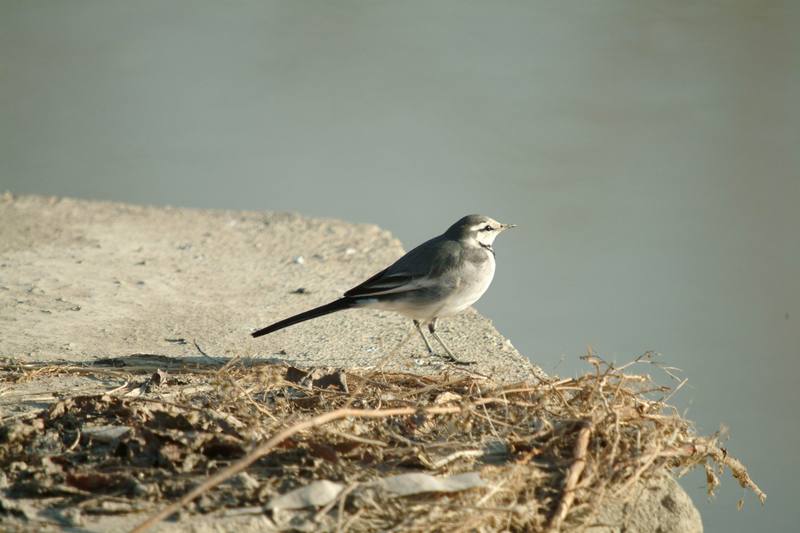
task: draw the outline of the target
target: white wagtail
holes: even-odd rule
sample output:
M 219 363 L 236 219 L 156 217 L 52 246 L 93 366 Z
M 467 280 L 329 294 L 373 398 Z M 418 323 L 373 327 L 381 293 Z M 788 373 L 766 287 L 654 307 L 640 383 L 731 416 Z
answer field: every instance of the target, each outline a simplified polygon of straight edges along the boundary
M 372 308 L 395 311 L 411 318 L 429 353 L 436 355 L 421 328 L 421 324 L 427 324 L 429 332 L 444 349 L 450 362 L 461 363 L 435 331 L 438 318 L 454 315 L 466 309 L 480 298 L 491 284 L 495 271 L 495 252 L 491 244 L 500 233 L 516 225 L 500 223 L 490 217 L 479 215 L 468 215 L 458 221 L 442 234 L 416 247 L 385 269 L 345 293 L 340 299 L 282 320 L 252 333 L 252 337 L 259 337 L 301 322 L 346 309 L 355 308 Z

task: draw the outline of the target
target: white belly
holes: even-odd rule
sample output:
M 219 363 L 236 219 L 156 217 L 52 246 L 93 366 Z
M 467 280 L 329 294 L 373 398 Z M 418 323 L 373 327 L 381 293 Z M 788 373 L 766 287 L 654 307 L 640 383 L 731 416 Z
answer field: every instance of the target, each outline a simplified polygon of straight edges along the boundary
M 452 316 L 465 310 L 477 301 L 486 291 L 490 285 L 494 275 L 496 266 L 494 255 L 487 250 L 488 260 L 477 265 L 468 263 L 464 266 L 464 272 L 461 278 L 458 288 L 447 298 L 444 301 L 436 316 Z

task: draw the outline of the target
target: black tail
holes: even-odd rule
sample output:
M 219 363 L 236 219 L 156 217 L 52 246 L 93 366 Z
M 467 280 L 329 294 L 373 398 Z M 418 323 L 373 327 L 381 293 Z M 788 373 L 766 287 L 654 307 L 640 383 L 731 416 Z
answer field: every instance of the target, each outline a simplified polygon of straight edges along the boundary
M 287 327 L 301 322 L 329 314 L 338 311 L 353 307 L 357 304 L 354 299 L 346 298 L 342 298 L 332 302 L 304 312 L 282 320 L 252 333 L 252 337 L 259 337 Z

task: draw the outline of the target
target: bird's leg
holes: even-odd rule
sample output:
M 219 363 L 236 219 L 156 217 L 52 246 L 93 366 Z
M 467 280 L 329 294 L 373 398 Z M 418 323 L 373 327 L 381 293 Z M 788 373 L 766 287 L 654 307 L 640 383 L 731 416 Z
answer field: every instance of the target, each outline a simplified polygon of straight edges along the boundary
M 421 328 L 421 323 L 417 320 L 413 320 L 414 325 L 422 338 L 427 349 L 430 355 L 434 355 L 433 349 L 432 348 L 429 342 L 425 336 Z
M 468 361 L 463 361 L 456 358 L 451 351 L 444 342 L 435 331 L 437 320 L 437 318 L 433 318 L 428 325 L 429 332 L 444 349 L 448 356 L 443 358 L 455 364 L 463 365 L 467 365 L 474 364 L 474 362 Z

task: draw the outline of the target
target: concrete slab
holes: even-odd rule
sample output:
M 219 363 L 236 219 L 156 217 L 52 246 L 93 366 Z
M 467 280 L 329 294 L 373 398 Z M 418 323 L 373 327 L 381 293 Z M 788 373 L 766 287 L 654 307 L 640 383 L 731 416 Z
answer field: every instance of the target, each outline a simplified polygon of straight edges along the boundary
M 145 353 L 173 356 L 197 356 L 199 349 L 212 356 L 273 358 L 301 365 L 368 367 L 389 356 L 386 368 L 434 372 L 442 370 L 440 360 L 429 357 L 416 333 L 398 350 L 411 328 L 410 321 L 394 313 L 368 310 L 349 310 L 310 321 L 255 340 L 248 333 L 259 327 L 333 299 L 403 255 L 403 245 L 388 232 L 376 226 L 281 213 L 183 209 L 33 196 L 13 197 L 7 194 L 0 203 L 0 354 L 27 360 L 89 360 L 94 358 Z M 476 371 L 508 380 L 521 380 L 539 372 L 476 311 L 441 321 L 440 332 L 460 358 L 477 362 Z

